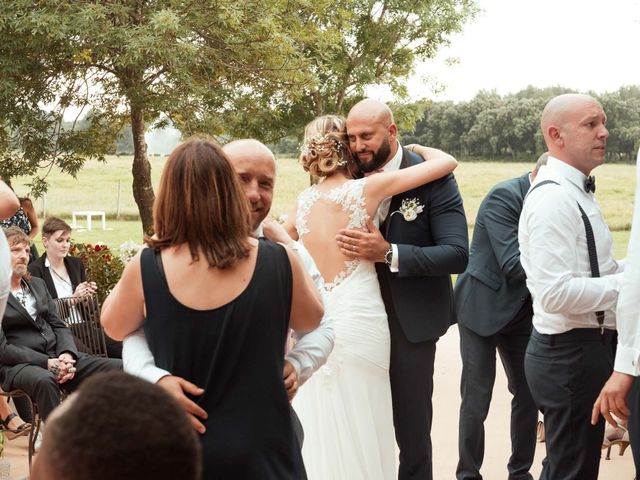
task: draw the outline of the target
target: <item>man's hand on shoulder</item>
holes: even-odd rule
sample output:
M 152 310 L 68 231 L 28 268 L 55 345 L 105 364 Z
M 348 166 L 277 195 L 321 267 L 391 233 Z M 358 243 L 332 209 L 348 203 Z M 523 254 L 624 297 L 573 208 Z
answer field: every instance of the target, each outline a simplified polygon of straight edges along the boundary
M 208 417 L 208 413 L 185 395 L 190 394 L 194 396 L 199 396 L 205 393 L 203 389 L 188 381 L 178 376 L 167 375 L 158 380 L 157 384 L 170 394 L 178 403 L 188 415 L 191 424 L 199 433 L 204 434 L 206 430 L 200 420 Z
M 385 240 L 380 231 L 375 225 L 370 217 L 367 221 L 368 232 L 352 229 L 341 229 L 336 238 L 337 243 L 343 255 L 355 258 L 362 258 L 374 262 L 385 262 L 385 256 L 391 245 Z

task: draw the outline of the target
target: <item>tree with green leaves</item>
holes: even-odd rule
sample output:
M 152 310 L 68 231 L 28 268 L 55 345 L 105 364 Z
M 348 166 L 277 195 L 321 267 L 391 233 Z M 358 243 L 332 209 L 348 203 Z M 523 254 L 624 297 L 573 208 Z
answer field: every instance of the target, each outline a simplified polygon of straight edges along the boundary
M 55 167 L 74 175 L 89 157 L 103 160 L 126 125 L 130 125 L 133 141 L 133 192 L 145 232 L 151 231 L 153 193 L 144 137 L 145 129 L 173 124 L 186 136 L 197 133 L 276 140 L 292 132 L 299 133 L 306 121 L 322 113 L 344 113 L 370 85 L 386 84 L 401 98 L 406 92 L 404 82 L 418 60 L 433 57 L 451 33 L 459 31 L 475 12 L 473 0 L 364 0 L 274 0 L 260 1 L 104 0 L 6 0 L 0 13 L 0 119 L 0 171 L 6 175 L 25 174 L 34 176 L 31 186 L 33 195 L 46 191 L 46 169 Z M 400 126 L 410 128 L 419 117 L 423 108 L 414 105 L 396 110 Z
M 412 129 L 427 103 L 408 102 L 406 83 L 408 76 L 413 72 L 417 62 L 433 58 L 441 47 L 447 45 L 451 34 L 461 31 L 464 25 L 473 18 L 477 11 L 474 0 L 316 0 L 300 2 L 299 18 L 305 29 L 300 38 L 300 47 L 307 62 L 311 81 L 300 91 L 285 91 L 276 96 L 263 95 L 257 96 L 251 91 L 242 96 L 243 106 L 252 110 L 250 118 L 240 114 L 230 126 L 233 132 L 247 132 L 252 136 L 272 141 L 289 135 L 300 136 L 304 125 L 317 116 L 325 114 L 346 114 L 351 107 L 365 96 L 367 86 L 382 85 L 388 87 L 397 99 L 392 106 L 399 128 Z
M 130 124 L 133 138 L 133 191 L 145 233 L 151 230 L 154 197 L 144 135 L 149 125 L 175 124 L 186 135 L 197 132 L 224 133 L 222 117 L 215 114 L 229 108 L 229 101 L 240 92 L 269 92 L 293 90 L 306 81 L 303 58 L 293 38 L 297 30 L 295 4 L 282 0 L 236 2 L 231 0 L 204 2 L 123 0 L 119 1 L 47 0 L 37 1 L 12 0 L 4 2 L 0 15 L 0 64 L 3 68 L 0 78 L 0 117 L 2 121 L 0 170 L 6 175 L 21 174 L 36 175 L 31 187 L 36 194 L 46 189 L 42 167 L 57 168 L 74 175 L 87 158 L 104 159 L 125 124 Z M 71 111 L 76 114 L 70 128 L 62 126 Z M 78 122 L 89 111 L 86 128 L 79 128 Z

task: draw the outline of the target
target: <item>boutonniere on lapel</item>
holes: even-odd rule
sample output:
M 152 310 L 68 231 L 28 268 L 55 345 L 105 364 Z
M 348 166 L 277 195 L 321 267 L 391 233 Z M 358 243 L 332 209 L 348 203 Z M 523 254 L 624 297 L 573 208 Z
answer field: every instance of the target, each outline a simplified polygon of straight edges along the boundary
M 396 213 L 401 213 L 405 221 L 413 221 L 417 218 L 418 214 L 422 213 L 424 209 L 424 205 L 419 202 L 418 198 L 413 198 L 409 199 L 403 199 L 399 210 L 392 212 L 391 216 Z

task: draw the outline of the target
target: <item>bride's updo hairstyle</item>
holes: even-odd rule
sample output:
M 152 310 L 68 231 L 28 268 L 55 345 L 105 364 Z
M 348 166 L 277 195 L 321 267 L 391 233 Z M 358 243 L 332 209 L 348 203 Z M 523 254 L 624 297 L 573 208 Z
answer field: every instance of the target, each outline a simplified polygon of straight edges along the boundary
M 326 177 L 341 169 L 348 170 L 351 174 L 351 169 L 355 167 L 349 148 L 344 118 L 336 115 L 325 115 L 317 118 L 307 124 L 301 149 L 300 160 L 305 171 L 310 172 L 313 177 Z

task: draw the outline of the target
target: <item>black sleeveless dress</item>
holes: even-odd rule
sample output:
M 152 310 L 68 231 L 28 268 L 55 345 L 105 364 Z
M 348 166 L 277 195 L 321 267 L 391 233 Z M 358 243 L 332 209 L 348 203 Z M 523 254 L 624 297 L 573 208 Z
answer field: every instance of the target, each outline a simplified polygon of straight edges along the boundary
M 202 396 L 194 399 L 208 414 L 205 433 L 202 437 L 203 479 L 299 479 L 305 477 L 301 453 L 295 438 L 282 376 L 285 343 L 288 329 L 292 290 L 292 272 L 287 254 L 282 246 L 260 239 L 254 273 L 246 289 L 228 304 L 212 310 L 194 310 L 181 304 L 170 294 L 162 266 L 160 254 L 152 249 L 145 249 L 140 256 L 147 318 L 143 327 L 157 366 L 187 379 L 206 390 Z

